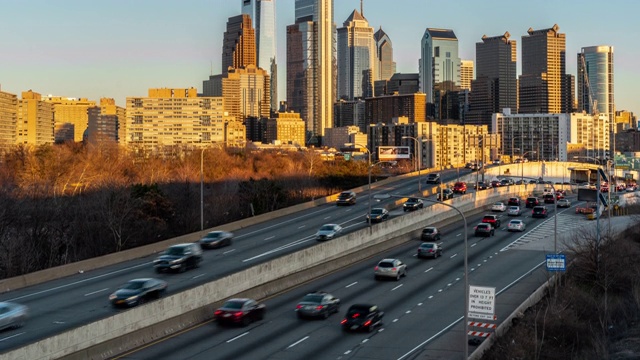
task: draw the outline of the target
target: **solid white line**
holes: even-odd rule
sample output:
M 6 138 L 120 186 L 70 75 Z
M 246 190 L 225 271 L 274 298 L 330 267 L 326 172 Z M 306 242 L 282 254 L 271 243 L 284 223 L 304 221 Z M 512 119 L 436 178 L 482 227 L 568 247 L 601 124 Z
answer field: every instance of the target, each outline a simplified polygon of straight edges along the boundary
M 226 343 L 230 343 L 250 333 L 248 332 L 244 332 L 246 333 L 243 333 L 237 336 L 226 341 Z
M 99 290 L 85 294 L 84 296 L 88 296 L 101 292 L 108 290 L 110 288 L 106 288 Z
M 305 336 L 305 337 L 292 344 L 287 347 L 288 348 L 286 349 L 291 348 L 295 346 L 309 338 L 309 336 Z
M 403 286 L 403 284 L 401 284 L 391 289 L 391 291 L 393 291 Z
M 271 236 L 266 238 L 263 240 L 265 241 L 275 238 L 275 236 Z
M 26 333 L 27 332 L 21 332 L 23 333 L 19 333 L 5 338 L 0 339 L 0 342 L 16 337 Z
M 223 252 L 223 254 L 227 254 L 232 252 L 237 250 L 236 249 L 233 249 Z
M 348 288 L 357 284 L 359 282 L 355 281 L 357 282 L 354 282 L 344 287 L 347 288 Z

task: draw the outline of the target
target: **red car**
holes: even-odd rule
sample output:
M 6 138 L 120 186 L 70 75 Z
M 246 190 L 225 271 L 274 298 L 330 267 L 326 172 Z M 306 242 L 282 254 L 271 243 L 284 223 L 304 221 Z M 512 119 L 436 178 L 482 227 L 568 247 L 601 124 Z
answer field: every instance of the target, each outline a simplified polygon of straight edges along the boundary
M 246 326 L 255 321 L 262 320 L 266 311 L 266 306 L 252 299 L 244 298 L 235 298 L 229 300 L 220 308 L 214 312 L 214 319 L 220 324 L 238 324 L 244 326 Z
M 482 220 L 481 222 L 484 223 L 488 223 L 494 228 L 495 228 L 499 227 L 501 223 L 497 215 L 485 215 Z
M 453 187 L 453 192 L 455 193 L 466 194 L 467 188 L 467 184 L 464 182 L 456 182 Z

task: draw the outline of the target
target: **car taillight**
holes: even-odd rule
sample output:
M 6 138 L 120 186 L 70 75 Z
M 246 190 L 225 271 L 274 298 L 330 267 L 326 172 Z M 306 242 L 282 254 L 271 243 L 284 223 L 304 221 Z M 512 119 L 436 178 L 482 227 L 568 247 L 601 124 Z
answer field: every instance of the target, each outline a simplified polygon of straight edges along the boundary
M 296 307 L 297 309 L 301 309 L 302 307 L 302 305 L 297 305 Z
M 377 265 L 374 269 L 374 271 L 378 271 L 379 269 L 379 268 Z
M 398 268 L 394 267 L 393 266 L 392 271 L 397 271 L 397 269 Z
M 240 317 L 244 314 L 243 313 L 242 311 L 237 311 L 239 312 L 235 312 L 233 315 L 236 317 Z
M 214 313 L 215 316 L 216 314 L 216 316 L 221 314 L 224 313 L 220 310 L 216 310 Z
M 429 249 L 430 254 L 431 253 L 435 251 L 433 249 Z
M 325 307 L 322 305 L 318 305 L 317 307 L 316 305 L 316 310 L 321 310 Z
M 364 325 L 365 326 L 366 326 L 370 325 L 372 321 L 370 320 L 369 320 L 365 322 Z
M 343 319 L 341 322 L 341 324 L 345 324 L 347 321 L 347 319 Z
M 360 316 L 360 314 L 358 313 L 356 313 L 352 315 L 352 318 L 356 318 Z

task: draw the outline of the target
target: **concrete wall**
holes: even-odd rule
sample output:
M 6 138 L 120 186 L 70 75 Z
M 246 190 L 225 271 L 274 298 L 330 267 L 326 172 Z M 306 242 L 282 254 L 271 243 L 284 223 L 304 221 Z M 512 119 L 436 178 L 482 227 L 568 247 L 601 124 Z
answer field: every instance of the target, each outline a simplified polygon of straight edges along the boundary
M 333 241 L 322 243 L 227 276 L 192 289 L 169 296 L 147 304 L 37 342 L 4 354 L 2 359 L 55 359 L 63 357 L 88 359 L 108 357 L 127 350 L 210 318 L 215 304 L 235 295 L 250 292 L 258 299 L 267 297 L 314 278 L 333 271 L 383 249 L 400 244 L 411 238 L 411 232 L 427 225 L 439 224 L 444 221 L 458 221 L 459 215 L 456 211 L 441 204 L 436 204 L 403 216 L 397 217 L 378 225 L 348 234 Z M 531 189 L 524 186 L 512 186 L 468 194 L 448 201 L 464 212 L 482 209 L 496 201 L 512 196 L 525 196 Z M 97 352 L 88 352 L 92 348 Z

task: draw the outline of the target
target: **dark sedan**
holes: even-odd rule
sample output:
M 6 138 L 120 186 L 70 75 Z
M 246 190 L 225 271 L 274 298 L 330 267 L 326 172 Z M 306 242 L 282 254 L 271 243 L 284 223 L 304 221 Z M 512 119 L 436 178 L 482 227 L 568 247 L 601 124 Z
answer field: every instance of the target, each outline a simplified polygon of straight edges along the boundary
M 233 234 L 229 232 L 225 231 L 212 231 L 207 234 L 200 240 L 200 244 L 202 248 L 217 248 L 225 246 L 229 246 L 232 244 Z
M 376 326 L 382 325 L 382 318 L 384 314 L 376 305 L 366 304 L 354 304 L 349 309 L 345 317 L 341 322 L 343 330 L 348 331 L 365 331 L 372 332 Z
M 340 304 L 340 299 L 336 298 L 331 294 L 324 292 L 316 292 L 307 294 L 296 306 L 296 311 L 299 318 L 315 317 L 328 318 L 331 314 L 339 312 Z
M 442 191 L 437 193 L 437 200 L 440 201 L 442 200 L 440 199 L 448 200 L 453 198 L 454 194 L 454 193 L 451 189 L 447 188 L 443 189 L 442 190 Z
M 409 198 L 403 205 L 403 210 L 406 211 L 411 211 L 423 208 L 424 204 L 422 200 L 418 198 Z
M 262 320 L 266 312 L 266 306 L 252 299 L 244 298 L 235 298 L 229 300 L 220 308 L 214 312 L 214 319 L 220 324 L 238 324 L 242 326 L 246 326 L 255 321 Z
M 160 298 L 166 291 L 167 287 L 167 282 L 158 279 L 150 278 L 133 279 L 127 283 L 109 296 L 109 300 L 114 307 L 129 307 L 139 305 L 151 300 Z

